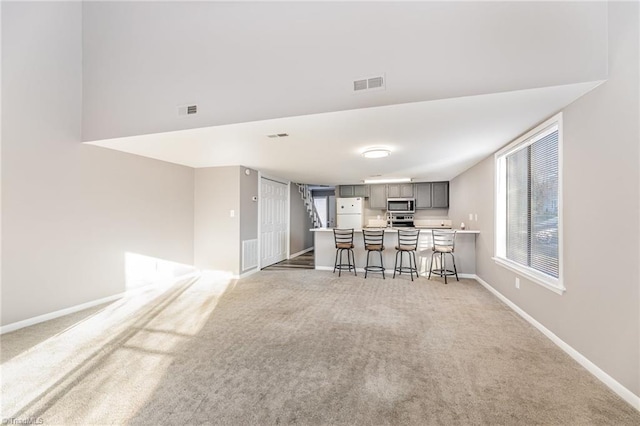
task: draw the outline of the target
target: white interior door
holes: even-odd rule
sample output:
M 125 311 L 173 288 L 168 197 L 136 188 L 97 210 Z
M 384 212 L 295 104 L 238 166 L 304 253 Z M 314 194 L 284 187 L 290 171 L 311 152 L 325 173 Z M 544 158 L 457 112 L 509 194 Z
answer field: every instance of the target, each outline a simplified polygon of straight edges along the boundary
M 288 185 L 263 177 L 261 180 L 261 198 L 260 202 L 261 216 L 260 246 L 261 248 L 261 268 L 268 266 L 286 259 L 287 254 L 288 216 L 287 212 L 288 204 Z

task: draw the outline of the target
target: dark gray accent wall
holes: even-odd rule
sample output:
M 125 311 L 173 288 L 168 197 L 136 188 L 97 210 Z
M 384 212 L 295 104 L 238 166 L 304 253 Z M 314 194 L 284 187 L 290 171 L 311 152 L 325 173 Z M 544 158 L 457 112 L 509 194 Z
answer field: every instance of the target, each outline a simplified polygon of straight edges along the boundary
M 313 227 L 313 223 L 298 190 L 297 184 L 291 182 L 290 189 L 290 254 L 292 255 L 306 249 L 313 247 L 313 233 L 309 230 Z
M 562 253 L 565 294 L 559 295 L 521 277 L 520 290 L 514 284 L 516 274 L 496 264 L 492 259 L 494 252 L 494 160 L 491 156 L 451 181 L 451 205 L 449 213 L 455 224 L 463 221 L 472 229 L 481 230 L 476 243 L 477 275 L 634 394 L 640 396 L 640 196 L 639 62 L 639 4 L 632 2 L 610 2 L 608 6 L 609 34 L 609 77 L 607 81 L 563 110 L 563 195 L 564 247 Z M 478 214 L 478 221 L 468 221 L 468 213 Z

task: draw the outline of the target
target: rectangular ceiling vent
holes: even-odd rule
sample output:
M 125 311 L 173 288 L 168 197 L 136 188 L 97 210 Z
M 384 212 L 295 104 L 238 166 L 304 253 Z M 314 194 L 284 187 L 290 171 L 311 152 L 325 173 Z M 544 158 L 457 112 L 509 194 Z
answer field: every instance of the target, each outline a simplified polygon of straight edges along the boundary
M 290 135 L 287 133 L 278 133 L 276 134 L 271 134 L 267 135 L 267 137 L 272 138 L 278 138 L 287 137 Z
M 194 105 L 188 105 L 178 106 L 178 116 L 186 116 L 193 115 L 197 114 L 197 105 L 193 104 Z
M 383 73 L 382 75 L 357 79 L 353 81 L 353 92 L 362 92 L 376 90 L 385 90 L 385 78 Z

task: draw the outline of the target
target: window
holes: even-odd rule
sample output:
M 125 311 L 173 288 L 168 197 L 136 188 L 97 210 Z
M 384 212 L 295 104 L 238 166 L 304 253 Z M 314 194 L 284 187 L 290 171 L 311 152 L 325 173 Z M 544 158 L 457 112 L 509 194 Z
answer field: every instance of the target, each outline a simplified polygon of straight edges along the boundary
M 495 258 L 496 262 L 560 294 L 565 290 L 561 278 L 561 165 L 561 142 L 562 116 L 559 114 L 521 137 L 496 154 L 496 249 Z

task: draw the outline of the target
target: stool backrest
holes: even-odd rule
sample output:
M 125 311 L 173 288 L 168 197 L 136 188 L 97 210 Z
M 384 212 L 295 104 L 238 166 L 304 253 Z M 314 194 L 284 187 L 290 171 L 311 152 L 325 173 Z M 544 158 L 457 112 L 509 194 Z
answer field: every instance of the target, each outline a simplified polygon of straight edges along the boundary
M 417 249 L 419 235 L 420 229 L 410 229 L 406 230 L 402 229 L 398 229 L 398 245 L 409 248 L 413 250 Z
M 334 239 L 336 246 L 341 243 L 348 243 L 353 244 L 354 228 L 348 229 L 338 229 L 334 228 L 333 231 L 334 235 Z
M 363 229 L 363 237 L 365 248 L 368 246 L 384 246 L 384 229 Z
M 432 229 L 433 243 L 433 250 L 435 251 L 439 249 L 449 249 L 453 251 L 455 247 L 455 238 L 456 230 L 438 230 Z

